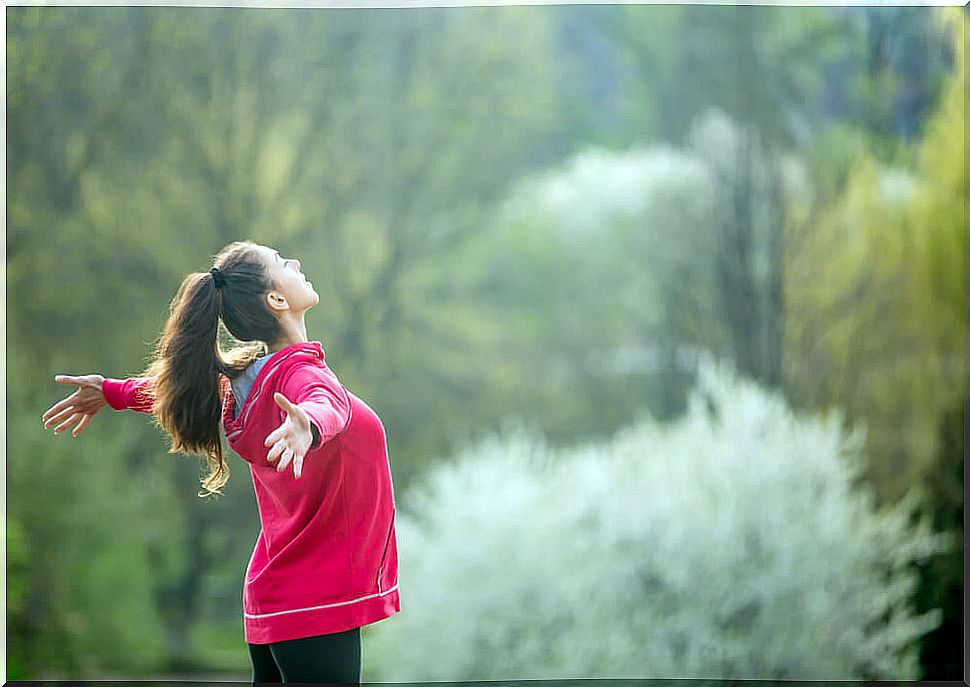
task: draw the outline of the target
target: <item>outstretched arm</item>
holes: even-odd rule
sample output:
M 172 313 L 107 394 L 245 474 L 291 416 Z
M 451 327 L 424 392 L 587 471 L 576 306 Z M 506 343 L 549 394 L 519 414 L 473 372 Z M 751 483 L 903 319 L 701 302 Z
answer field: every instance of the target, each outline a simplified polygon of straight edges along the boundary
M 76 436 L 88 425 L 91 420 L 106 404 L 117 410 L 131 409 L 143 412 L 151 412 L 153 378 L 134 378 L 126 380 L 107 379 L 101 375 L 93 374 L 80 376 L 62 375 L 55 376 L 55 381 L 60 384 L 79 387 L 74 393 L 54 405 L 45 412 L 42 417 L 45 429 L 54 426 L 55 435 L 73 426 L 72 436 Z
M 321 379 L 309 368 L 299 368 L 292 374 L 282 384 L 282 393 L 274 393 L 274 399 L 285 415 L 283 423 L 266 437 L 264 445 L 270 449 L 266 459 L 270 462 L 280 459 L 276 469 L 283 471 L 292 460 L 295 477 L 300 478 L 304 458 L 308 451 L 329 441 L 345 429 L 350 420 L 351 412 L 350 399 L 345 389 L 334 387 Z

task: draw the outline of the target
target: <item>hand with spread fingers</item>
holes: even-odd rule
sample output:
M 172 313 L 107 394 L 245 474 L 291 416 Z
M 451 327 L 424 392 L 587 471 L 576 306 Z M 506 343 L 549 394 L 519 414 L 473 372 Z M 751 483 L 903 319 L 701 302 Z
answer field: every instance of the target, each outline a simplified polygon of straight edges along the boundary
M 55 383 L 79 387 L 74 393 L 54 405 L 45 412 L 42 417 L 45 429 L 57 424 L 53 431 L 56 434 L 73 425 L 72 436 L 76 436 L 85 428 L 96 413 L 107 404 L 102 391 L 102 384 L 105 378 L 101 375 L 93 374 L 83 376 L 55 375 Z
M 278 460 L 277 471 L 283 471 L 292 460 L 296 479 L 301 476 L 304 457 L 312 445 L 314 436 L 311 423 L 307 414 L 298 406 L 289 401 L 283 394 L 276 392 L 273 397 L 276 403 L 286 414 L 286 418 L 281 425 L 267 436 L 264 445 L 271 448 L 267 456 L 269 463 Z

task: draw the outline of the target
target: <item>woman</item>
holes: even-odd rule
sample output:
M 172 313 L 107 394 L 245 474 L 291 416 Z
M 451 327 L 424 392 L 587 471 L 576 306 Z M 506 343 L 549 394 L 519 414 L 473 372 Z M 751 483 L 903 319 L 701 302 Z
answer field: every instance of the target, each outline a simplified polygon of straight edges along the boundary
M 70 427 L 76 437 L 103 406 L 153 413 L 158 424 L 172 437 L 171 451 L 206 455 L 210 471 L 202 485 L 216 494 L 229 478 L 218 426 L 221 419 L 229 446 L 250 465 L 262 526 L 246 574 L 243 595 L 245 636 L 253 663 L 253 682 L 360 682 L 360 627 L 399 612 L 393 489 L 382 422 L 364 402 L 346 390 L 326 364 L 321 343 L 307 340 L 304 313 L 320 300 L 297 260 L 283 259 L 275 250 L 248 241 L 231 243 L 217 255 L 210 272 L 189 274 L 180 286 L 152 362 L 144 376 L 120 380 L 95 375 L 54 377 L 58 383 L 77 386 L 78 390 L 43 413 L 44 426 L 59 433 Z M 255 343 L 223 354 L 217 342 L 219 320 L 236 339 Z

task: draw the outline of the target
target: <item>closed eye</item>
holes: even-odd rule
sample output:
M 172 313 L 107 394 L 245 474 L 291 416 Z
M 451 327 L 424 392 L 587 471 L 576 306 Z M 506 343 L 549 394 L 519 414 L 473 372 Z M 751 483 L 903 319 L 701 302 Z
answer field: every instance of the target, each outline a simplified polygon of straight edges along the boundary
M 296 261 L 289 259 L 283 259 L 280 254 L 276 251 L 274 251 L 275 256 L 283 265 L 285 269 L 289 267 Z

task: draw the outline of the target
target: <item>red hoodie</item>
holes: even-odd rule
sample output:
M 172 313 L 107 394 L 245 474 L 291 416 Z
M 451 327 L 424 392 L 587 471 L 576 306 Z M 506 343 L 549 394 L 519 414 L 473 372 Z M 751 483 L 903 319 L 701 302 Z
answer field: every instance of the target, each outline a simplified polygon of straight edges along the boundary
M 248 567 L 243 593 L 245 638 L 248 643 L 263 644 L 352 629 L 389 617 L 400 610 L 397 548 L 394 524 L 395 504 L 383 425 L 377 415 L 363 401 L 347 391 L 326 364 L 320 342 L 291 344 L 272 355 L 257 375 L 238 417 L 234 418 L 235 401 L 228 378 L 221 377 L 223 400 L 222 419 L 229 446 L 250 465 L 262 526 Z M 300 479 L 295 479 L 291 464 L 281 473 L 266 458 L 265 437 L 283 423 L 285 415 L 272 398 L 277 391 L 302 408 L 319 431 L 320 441 L 306 454 Z M 105 379 L 102 389 L 111 408 L 151 412 L 153 378 L 132 378 L 125 380 Z

